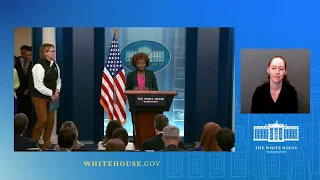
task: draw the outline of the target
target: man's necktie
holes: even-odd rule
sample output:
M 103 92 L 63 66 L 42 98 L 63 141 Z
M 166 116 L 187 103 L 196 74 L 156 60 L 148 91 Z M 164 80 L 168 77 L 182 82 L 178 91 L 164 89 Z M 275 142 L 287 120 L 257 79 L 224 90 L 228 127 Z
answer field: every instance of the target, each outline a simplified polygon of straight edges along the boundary
M 27 73 L 27 68 L 28 62 L 26 61 L 24 61 L 24 64 L 23 69 L 25 73 L 26 75 Z

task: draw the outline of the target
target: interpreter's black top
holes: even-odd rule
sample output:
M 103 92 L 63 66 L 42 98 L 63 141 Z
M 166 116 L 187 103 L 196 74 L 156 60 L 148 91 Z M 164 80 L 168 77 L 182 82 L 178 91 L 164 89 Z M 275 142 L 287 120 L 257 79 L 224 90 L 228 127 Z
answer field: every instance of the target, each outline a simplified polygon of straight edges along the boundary
M 280 93 L 276 102 L 274 102 L 270 93 L 270 83 L 266 83 L 256 88 L 252 98 L 251 113 L 297 113 L 298 106 L 297 97 L 297 93 L 295 89 L 291 84 L 287 83 L 283 83 L 282 86 Z

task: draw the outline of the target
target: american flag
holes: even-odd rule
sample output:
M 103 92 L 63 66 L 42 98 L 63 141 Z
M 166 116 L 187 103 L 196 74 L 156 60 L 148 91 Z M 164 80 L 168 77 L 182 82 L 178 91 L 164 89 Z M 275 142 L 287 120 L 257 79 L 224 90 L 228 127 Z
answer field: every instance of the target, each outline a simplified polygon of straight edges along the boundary
M 107 61 L 105 65 L 102 77 L 102 82 L 100 99 L 100 103 L 103 107 L 106 112 L 107 112 L 109 120 L 115 120 L 119 121 L 123 125 L 126 121 L 126 100 L 124 92 L 125 90 L 125 72 L 120 57 L 120 51 L 118 46 L 117 35 L 117 31 L 115 28 L 115 31 L 112 43 L 110 49 Z

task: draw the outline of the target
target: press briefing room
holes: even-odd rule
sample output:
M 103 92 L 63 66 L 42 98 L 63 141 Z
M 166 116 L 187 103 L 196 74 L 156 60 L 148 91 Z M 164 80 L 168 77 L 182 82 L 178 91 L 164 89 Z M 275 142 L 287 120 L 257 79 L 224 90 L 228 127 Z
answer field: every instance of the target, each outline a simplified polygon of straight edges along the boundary
M 35 28 L 14 28 L 14 151 L 85 151 L 89 152 L 96 151 L 102 152 L 111 151 L 149 152 L 164 151 L 235 151 L 234 100 L 234 28 L 125 28 L 119 27 L 91 28 L 49 27 Z

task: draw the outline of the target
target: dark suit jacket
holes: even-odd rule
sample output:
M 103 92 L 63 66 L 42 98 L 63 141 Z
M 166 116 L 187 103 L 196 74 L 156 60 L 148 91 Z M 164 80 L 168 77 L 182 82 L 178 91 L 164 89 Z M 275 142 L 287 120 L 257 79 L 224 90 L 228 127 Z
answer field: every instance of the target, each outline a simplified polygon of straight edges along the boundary
M 161 133 L 160 133 L 154 137 L 151 138 L 144 141 L 141 147 L 141 151 L 152 150 L 157 151 L 161 150 L 165 148 L 162 138 L 163 134 Z M 179 146 L 180 149 L 185 149 L 184 147 L 184 143 L 180 141 L 178 146 Z
M 14 135 L 14 151 L 25 151 L 30 148 L 38 148 L 37 143 L 33 140 L 29 138 L 21 136 L 22 135 Z
M 24 96 L 24 91 L 28 89 L 29 79 L 30 74 L 31 76 L 32 66 L 33 68 L 32 62 L 29 62 L 28 71 L 27 69 L 27 74 L 24 73 L 20 60 L 21 56 L 20 57 L 16 57 L 16 63 L 15 67 L 18 73 L 19 81 L 20 81 L 20 85 L 18 89 L 16 90 L 17 96 Z
M 181 149 L 175 145 L 171 144 L 170 144 L 165 148 L 160 151 L 186 151 L 183 149 Z
M 149 90 L 158 91 L 157 81 L 154 72 L 153 72 L 149 70 L 145 69 L 145 88 L 146 86 Z M 133 89 L 135 86 L 138 87 L 137 72 L 137 70 L 130 72 L 127 74 L 126 85 L 126 90 L 133 90 Z

